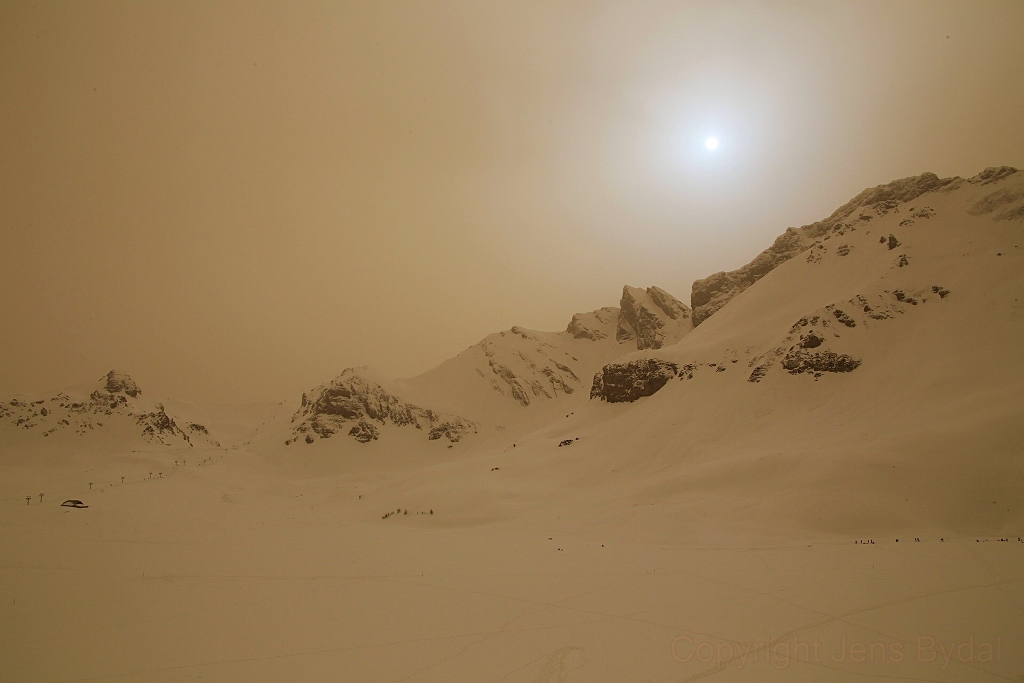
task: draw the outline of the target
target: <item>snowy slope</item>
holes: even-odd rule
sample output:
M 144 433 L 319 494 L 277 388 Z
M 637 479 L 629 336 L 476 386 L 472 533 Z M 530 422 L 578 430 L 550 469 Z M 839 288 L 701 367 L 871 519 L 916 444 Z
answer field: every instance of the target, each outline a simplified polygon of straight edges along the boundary
M 541 332 L 517 327 L 491 335 L 438 367 L 410 380 L 409 384 L 437 396 L 439 401 L 458 406 L 464 413 L 480 415 L 482 420 L 514 422 L 523 411 L 515 411 L 515 407 L 538 407 L 538 418 L 557 415 L 562 408 L 582 404 L 590 389 L 590 379 L 597 368 L 611 360 L 636 349 L 657 348 L 677 342 L 693 329 L 689 307 L 656 286 L 644 289 L 625 286 L 618 308 L 608 307 L 573 316 L 564 332 Z
M 736 296 L 779 265 L 801 253 L 825 236 L 843 230 L 864 220 L 870 220 L 876 213 L 894 208 L 902 202 L 905 207 L 917 197 L 928 192 L 956 187 L 963 180 L 958 178 L 941 179 L 931 172 L 897 180 L 864 190 L 825 219 L 799 228 L 789 228 L 751 262 L 734 271 L 716 273 L 693 283 L 691 293 L 694 321 L 698 325 Z M 979 182 L 991 182 L 1004 176 L 1006 167 L 987 170 Z
M 368 368 L 348 368 L 337 378 L 307 392 L 283 440 L 290 446 L 345 434 L 365 444 L 380 439 L 384 425 L 406 426 L 422 431 L 426 440 L 444 439 L 453 444 L 468 436 L 497 429 L 512 435 L 567 415 L 587 401 L 592 374 L 604 364 L 634 349 L 659 348 L 677 342 L 693 329 L 689 307 L 656 286 L 645 289 L 624 287 L 619 307 L 609 307 L 574 315 L 563 332 L 543 332 L 517 327 L 492 334 L 427 373 L 405 380 L 390 378 Z
M 1024 517 L 1024 317 L 1024 174 L 993 169 L 968 180 L 956 179 L 906 202 L 885 201 L 865 206 L 741 292 L 676 345 L 628 355 L 598 372 L 589 407 L 533 435 L 515 453 L 526 469 L 576 482 L 585 477 L 595 507 L 608 508 L 610 498 L 664 511 L 664 506 L 695 523 L 709 515 L 747 526 L 757 518 L 837 532 L 914 526 L 964 530 L 1018 528 Z M 554 448 L 562 439 L 579 437 L 570 450 Z
M 546 499 L 569 507 L 559 517 L 642 524 L 646 515 L 674 515 L 677 530 L 710 518 L 747 529 L 754 518 L 837 533 L 889 528 L 1011 529 L 1020 524 L 1024 482 L 1020 445 L 1024 440 L 1024 255 L 1024 174 L 997 167 L 968 179 L 918 176 L 868 190 L 815 229 L 800 232 L 800 241 L 739 291 L 732 292 L 694 329 L 692 310 L 657 288 L 624 288 L 620 305 L 575 315 L 561 333 L 516 328 L 492 334 L 424 375 L 400 381 L 365 368 L 350 369 L 307 393 L 292 416 L 267 411 L 252 446 L 267 462 L 317 474 L 388 470 L 451 463 L 443 484 L 449 500 L 481 500 L 476 475 L 465 477 L 467 489 L 449 487 L 462 466 L 501 472 L 502 490 L 482 503 L 464 503 L 475 518 L 495 500 L 527 500 L 514 515 L 543 514 Z M 8 403 L 0 416 L 5 450 L 101 433 L 119 441 L 102 449 L 198 443 L 191 412 L 169 415 L 116 376 L 78 393 Z M 439 485 L 417 475 L 406 490 Z

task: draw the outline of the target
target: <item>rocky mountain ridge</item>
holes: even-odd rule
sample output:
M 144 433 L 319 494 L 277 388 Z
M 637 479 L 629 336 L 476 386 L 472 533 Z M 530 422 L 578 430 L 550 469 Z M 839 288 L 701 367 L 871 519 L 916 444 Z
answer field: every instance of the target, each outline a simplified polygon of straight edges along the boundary
M 300 408 L 292 417 L 292 437 L 286 441 L 286 446 L 301 440 L 310 445 L 318 439 L 327 439 L 337 434 L 346 434 L 362 444 L 380 439 L 380 427 L 386 424 L 426 431 L 428 440 L 446 439 L 453 444 L 468 434 L 477 432 L 477 424 L 460 416 L 438 412 L 404 400 L 393 387 L 386 388 L 369 370 L 350 368 L 329 383 L 316 388 L 308 395 L 303 393 Z
M 841 234 L 857 223 L 865 223 L 894 210 L 928 192 L 957 190 L 965 183 L 985 185 L 1001 181 L 1017 172 L 1012 166 L 989 167 L 972 178 L 964 179 L 959 177 L 941 178 L 930 172 L 897 180 L 862 191 L 824 220 L 797 228 L 789 228 L 769 247 L 747 264 L 736 270 L 716 273 L 693 283 L 691 297 L 694 326 L 699 325 L 733 298 L 783 263 L 807 250 L 817 241 L 830 234 Z M 1016 199 L 1003 197 L 1008 203 Z
M 305 393 L 282 441 L 312 443 L 341 434 L 363 444 L 378 440 L 392 427 L 410 427 L 423 433 L 425 439 L 455 444 L 485 428 L 502 429 L 529 414 L 535 427 L 550 423 L 595 400 L 612 403 L 631 402 L 655 394 L 674 379 L 733 376 L 742 368 L 745 381 L 755 385 L 769 378 L 802 375 L 816 380 L 857 371 L 870 361 L 857 352 L 858 337 L 914 317 L 911 312 L 958 295 L 939 277 L 924 281 L 917 274 L 922 257 L 922 230 L 939 216 L 946 221 L 961 216 L 1001 222 L 1024 219 L 1024 183 L 1012 167 L 992 167 L 971 178 L 944 178 L 926 173 L 864 190 L 821 222 L 784 231 L 767 250 L 743 267 L 693 282 L 690 307 L 659 287 L 623 287 L 619 304 L 573 315 L 563 332 L 541 332 L 516 326 L 488 336 L 432 370 L 407 380 L 394 380 L 361 368 L 348 368 L 336 378 Z M 0 424 L 49 436 L 63 430 L 83 434 L 103 426 L 102 415 L 131 418 L 143 439 L 153 443 L 191 445 L 193 438 L 216 444 L 202 425 L 174 419 L 161 404 L 142 400 L 142 389 L 125 373 L 111 371 L 82 396 L 59 395 L 38 400 L 15 399 L 0 406 Z M 753 344 L 720 345 L 714 357 L 697 358 L 686 345 L 754 285 L 783 266 L 792 271 L 796 267 L 823 269 L 814 286 L 829 284 L 832 269 L 860 269 L 861 288 L 818 301 L 795 313 L 775 335 Z M 953 207 L 945 198 L 969 197 L 966 205 Z
M 5 403 L 0 403 L 0 423 L 19 430 L 45 437 L 65 432 L 82 436 L 103 428 L 114 418 L 133 423 L 137 428 L 137 435 L 148 443 L 169 446 L 194 446 L 193 440 L 204 445 L 220 446 L 218 442 L 210 437 L 207 428 L 201 424 L 185 421 L 180 423 L 167 413 L 162 403 L 143 401 L 141 389 L 127 373 L 112 370 L 96 382 L 96 389 L 61 392 L 51 397 L 38 399 L 12 399 Z
M 650 287 L 645 290 L 627 286 L 623 288 L 616 329 L 616 339 L 624 343 L 635 339 L 637 350 L 656 349 L 678 341 L 693 329 L 691 309 L 662 289 L 655 287 Z
M 915 309 L 937 305 L 955 295 L 941 280 L 922 280 L 922 272 L 943 272 L 926 267 L 950 256 L 932 249 L 929 232 L 920 229 L 941 216 L 947 225 L 976 216 L 998 221 L 1024 219 L 1024 185 L 1012 167 L 992 167 L 969 179 L 955 178 L 939 179 L 931 173 L 867 189 L 823 221 L 797 230 L 790 228 L 772 246 L 748 265 L 730 273 L 720 273 L 694 284 L 695 292 L 715 292 L 714 297 L 693 299 L 695 320 L 701 311 L 705 321 L 769 273 L 784 265 L 792 281 L 816 282 L 825 291 L 836 271 L 855 272 L 863 287 L 852 296 L 835 299 L 799 316 L 780 337 L 758 346 L 723 349 L 720 359 L 696 361 L 697 353 L 687 353 L 685 342 L 655 356 L 609 363 L 594 375 L 590 397 L 610 403 L 631 402 L 654 394 L 675 377 L 686 381 L 703 372 L 725 373 L 743 360 L 749 374 L 746 381 L 757 384 L 774 371 L 813 377 L 854 372 L 865 362 L 853 348 L 864 344 L 873 334 L 886 334 L 886 327 L 914 317 Z M 938 211 L 929 204 L 951 204 L 942 195 L 949 195 L 953 205 Z M 969 189 L 969 194 L 957 193 L 958 201 L 952 201 L 953 192 Z M 792 263 L 796 254 L 807 256 Z M 982 196 L 976 188 L 986 187 Z
M 383 425 L 411 426 L 424 431 L 429 439 L 445 438 L 452 444 L 477 431 L 483 422 L 499 427 L 516 419 L 521 409 L 548 410 L 586 400 L 595 369 L 628 351 L 662 348 L 681 339 L 693 329 L 690 308 L 658 286 L 645 289 L 624 286 L 619 305 L 573 315 L 563 332 L 541 332 L 517 326 L 489 335 L 442 365 L 417 377 L 401 381 L 383 377 L 367 369 L 349 368 L 331 382 L 316 388 L 303 397 L 301 406 L 293 417 L 293 429 L 286 443 L 311 443 L 343 433 L 365 444 L 380 438 Z

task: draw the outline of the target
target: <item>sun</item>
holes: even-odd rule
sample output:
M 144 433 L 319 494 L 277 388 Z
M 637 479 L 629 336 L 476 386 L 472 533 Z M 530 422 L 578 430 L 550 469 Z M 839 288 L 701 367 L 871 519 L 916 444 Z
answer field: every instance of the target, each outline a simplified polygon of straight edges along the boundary
M 705 146 L 707 150 L 712 151 L 716 150 L 719 146 L 719 142 L 718 138 L 714 136 L 709 136 L 705 141 Z

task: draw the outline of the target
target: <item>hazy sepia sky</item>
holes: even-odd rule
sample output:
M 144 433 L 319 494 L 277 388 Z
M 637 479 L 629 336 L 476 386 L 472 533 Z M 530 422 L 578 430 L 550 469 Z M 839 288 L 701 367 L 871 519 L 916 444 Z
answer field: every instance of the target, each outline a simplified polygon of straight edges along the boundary
M 235 401 L 290 399 L 351 365 L 371 365 L 396 376 L 415 375 L 494 331 L 516 325 L 562 330 L 573 312 L 616 304 L 623 284 L 662 286 L 688 303 L 691 280 L 747 262 L 786 227 L 820 219 L 865 187 L 927 170 L 965 176 L 999 164 L 1024 166 L 1024 2 L 764 2 L 251 2 L 237 2 L 2 3 L 0 16 L 0 395 L 45 390 L 97 378 L 113 366 L 129 371 L 152 396 Z M 722 141 L 713 155 L 702 144 L 711 133 Z

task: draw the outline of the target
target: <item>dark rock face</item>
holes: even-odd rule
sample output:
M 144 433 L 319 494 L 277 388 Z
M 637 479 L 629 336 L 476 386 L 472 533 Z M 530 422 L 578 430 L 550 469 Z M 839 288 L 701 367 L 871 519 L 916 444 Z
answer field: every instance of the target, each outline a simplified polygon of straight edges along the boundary
M 347 420 L 356 420 L 365 416 L 383 423 L 387 418 L 399 425 L 408 425 L 417 423 L 413 411 L 416 407 L 405 403 L 396 397 L 389 394 L 378 386 L 372 385 L 353 375 L 346 381 L 336 381 L 321 392 L 318 398 L 313 402 L 311 410 L 317 415 L 331 416 Z
M 984 185 L 997 182 L 1019 171 L 1018 169 L 1008 166 L 1001 166 L 999 167 L 989 167 L 977 175 L 967 181 L 974 184 Z
M 832 373 L 851 372 L 861 365 L 861 360 L 845 354 L 839 354 L 830 351 L 812 352 L 801 350 L 793 350 L 783 358 L 782 365 L 790 374 L 800 374 L 805 372 L 820 373 L 828 372 Z
M 112 370 L 105 376 L 104 388 L 109 393 L 123 393 L 134 398 L 141 394 L 141 390 L 128 374 Z
M 853 318 L 840 309 L 829 306 L 827 309 L 831 309 L 834 316 L 839 322 L 848 327 L 856 327 L 856 323 Z
M 729 272 L 720 272 L 693 283 L 691 297 L 694 325 L 698 325 L 740 293 L 778 266 L 807 249 L 818 239 L 829 233 L 840 232 L 851 225 L 845 222 L 863 207 L 874 207 L 879 215 L 895 207 L 897 203 L 910 201 L 927 192 L 942 188 L 959 179 L 955 178 L 940 179 L 930 172 L 864 190 L 825 220 L 798 228 L 788 228 L 771 246 L 742 268 Z M 861 213 L 852 222 L 870 220 L 869 214 Z
M 660 288 L 650 287 L 644 290 L 627 286 L 623 288 L 615 338 L 621 342 L 636 339 L 637 350 L 661 348 L 666 342 L 678 340 L 692 329 L 691 312 L 687 306 Z
M 756 383 L 760 382 L 767 373 L 770 368 L 770 365 L 766 363 L 755 367 L 749 376 L 747 382 Z
M 447 438 L 452 443 L 458 442 L 461 438 L 471 430 L 471 426 L 465 422 L 442 421 L 431 427 L 428 435 L 428 439 L 433 440 L 437 440 L 443 437 Z
M 121 393 L 110 393 L 99 390 L 95 390 L 90 394 L 90 398 L 93 404 L 106 407 L 110 411 L 116 410 L 120 408 L 126 408 L 127 404 L 127 397 Z
M 655 358 L 646 358 L 619 364 L 608 364 L 595 375 L 590 398 L 597 398 L 611 403 L 635 401 L 640 398 L 652 395 L 662 388 L 667 382 L 678 374 L 678 367 L 675 363 Z
M 901 244 L 894 235 L 890 234 L 887 241 L 888 249 L 892 250 Z
M 796 321 L 784 338 L 749 361 L 748 366 L 753 368 L 747 380 L 752 383 L 759 383 L 777 363 L 781 362 L 782 367 L 791 374 L 812 373 L 816 379 L 826 373 L 850 372 L 861 365 L 862 360 L 848 354 L 831 351 L 827 347 L 840 344 L 847 333 L 858 334 L 862 328 L 871 328 L 879 321 L 893 320 L 903 315 L 914 306 L 926 304 L 929 300 L 927 290 L 912 292 L 912 296 L 902 290 L 882 290 L 867 294 L 859 294 L 848 300 L 828 305 Z M 949 291 L 935 284 L 930 291 L 941 299 L 949 295 Z
M 161 404 L 156 405 L 157 410 L 153 412 L 142 414 L 137 417 L 137 423 L 143 427 L 143 435 L 151 440 L 166 436 L 179 436 L 189 441 L 188 436 L 177 426 L 175 422 L 165 411 Z
M 345 431 L 362 444 L 380 437 L 375 423 L 430 429 L 429 438 L 434 439 L 444 436 L 455 442 L 468 432 L 476 432 L 476 424 L 459 416 L 442 414 L 405 401 L 354 369 L 348 369 L 328 385 L 319 387 L 308 395 L 303 395 L 302 405 L 292 418 L 292 422 L 298 422 L 291 442 L 296 442 L 304 433 L 308 438 L 314 435 L 326 439 L 341 431 Z
M 917 299 L 911 296 L 909 296 L 903 291 L 898 289 L 893 291 L 893 295 L 897 301 L 908 303 L 912 305 L 917 305 L 918 303 Z
M 352 427 L 348 433 L 351 436 L 357 441 L 361 443 L 366 443 L 379 438 L 379 430 L 372 424 L 361 419 L 357 424 Z
M 816 348 L 824 342 L 824 338 L 813 331 L 801 338 L 799 345 L 802 348 Z

